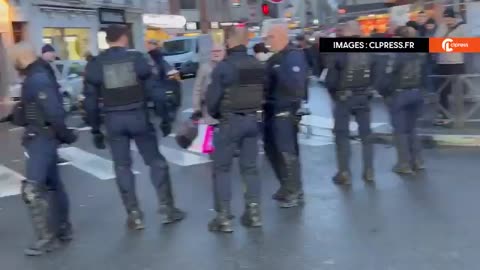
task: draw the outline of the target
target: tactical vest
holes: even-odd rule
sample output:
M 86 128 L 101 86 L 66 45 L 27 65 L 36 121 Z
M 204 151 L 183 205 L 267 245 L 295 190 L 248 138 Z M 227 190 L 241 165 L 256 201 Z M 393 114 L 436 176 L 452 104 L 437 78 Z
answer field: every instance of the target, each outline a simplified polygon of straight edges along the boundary
M 229 61 L 227 58 L 227 62 L 234 66 L 235 71 L 238 75 L 237 81 L 226 89 L 222 100 L 220 109 L 221 113 L 251 113 L 262 109 L 264 97 L 264 90 L 263 83 L 265 74 L 264 67 L 260 62 L 253 57 L 249 56 L 235 61 Z
M 363 88 L 368 88 L 371 84 L 371 72 L 369 55 L 365 53 L 347 53 L 347 59 L 346 64 L 343 70 L 341 70 L 339 81 L 339 90 L 343 91 L 348 89 Z
M 130 105 L 136 103 L 143 102 L 145 99 L 145 94 L 144 89 L 138 80 L 135 68 L 135 55 L 132 54 L 124 58 L 118 59 L 98 59 L 101 67 L 103 78 L 103 83 L 101 91 L 101 95 L 104 107 L 114 107 Z
M 419 88 L 422 84 L 422 75 L 423 57 L 419 54 L 414 54 L 416 55 L 407 61 L 403 61 L 398 70 L 394 73 L 394 77 L 392 83 L 393 87 L 397 89 L 406 89 Z

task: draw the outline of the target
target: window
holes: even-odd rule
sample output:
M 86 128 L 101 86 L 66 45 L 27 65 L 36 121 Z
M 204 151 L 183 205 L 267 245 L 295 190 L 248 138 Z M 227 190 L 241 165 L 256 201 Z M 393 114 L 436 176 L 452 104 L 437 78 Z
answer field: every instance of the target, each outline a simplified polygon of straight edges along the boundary
M 81 63 L 77 62 L 72 62 L 69 68 L 67 75 L 68 76 L 72 75 L 72 74 L 80 76 L 83 76 L 85 68 L 85 65 Z
M 180 0 L 180 9 L 197 9 L 197 0 Z
M 171 55 L 175 55 L 184 54 L 189 52 L 192 50 L 193 40 L 191 39 L 183 39 L 181 40 L 173 40 L 164 42 L 163 47 L 163 51 L 165 56 Z

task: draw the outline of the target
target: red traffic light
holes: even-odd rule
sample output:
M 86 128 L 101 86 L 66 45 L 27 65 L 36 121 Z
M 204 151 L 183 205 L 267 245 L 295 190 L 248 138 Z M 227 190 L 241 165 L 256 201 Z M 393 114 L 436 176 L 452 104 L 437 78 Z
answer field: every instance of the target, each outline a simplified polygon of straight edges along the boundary
M 262 13 L 265 15 L 269 15 L 270 11 L 269 5 L 267 4 L 262 4 Z

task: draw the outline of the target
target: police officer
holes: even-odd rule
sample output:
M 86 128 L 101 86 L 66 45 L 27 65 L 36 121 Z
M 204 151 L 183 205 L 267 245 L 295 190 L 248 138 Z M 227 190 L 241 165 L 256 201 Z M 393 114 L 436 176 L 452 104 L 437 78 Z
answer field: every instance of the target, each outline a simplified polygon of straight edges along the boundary
M 397 152 L 397 162 L 393 169 L 394 172 L 401 174 L 411 174 L 416 170 L 424 170 L 424 165 L 421 153 L 421 144 L 416 131 L 416 123 L 421 114 L 421 110 L 423 105 L 423 98 L 420 89 L 423 83 L 422 78 L 422 74 L 425 62 L 425 56 L 417 53 L 404 53 L 400 54 L 391 54 L 380 83 L 379 91 L 384 96 L 391 115 L 391 121 L 394 133 L 394 142 Z M 402 37 L 416 37 L 415 29 L 405 26 L 397 29 L 397 36 Z
M 370 104 L 371 94 L 368 88 L 373 84 L 373 79 L 371 75 L 372 62 L 367 54 L 351 53 L 334 55 L 331 60 L 326 82 L 329 91 L 334 101 L 334 128 L 337 160 L 338 172 L 333 178 L 334 183 L 347 185 L 351 185 L 351 178 L 349 162 L 350 156 L 350 137 L 349 130 L 350 116 L 354 116 L 359 127 L 359 135 L 362 142 L 363 172 L 363 179 L 368 182 L 374 181 L 373 160 L 373 146 L 371 141 L 370 116 Z M 343 26 L 342 34 L 346 37 L 359 36 L 361 31 L 356 21 L 350 21 Z
M 47 69 L 40 58 L 36 58 L 34 48 L 26 43 L 20 43 L 13 48 L 11 52 L 16 68 L 25 76 L 20 103 L 22 109 L 14 112 L 14 123 L 26 127 L 22 142 L 29 157 L 26 162 L 26 180 L 22 181 L 21 195 L 29 210 L 38 240 L 30 247 L 25 250 L 25 254 L 31 256 L 37 256 L 53 250 L 58 246 L 58 240 L 67 241 L 72 239 L 72 228 L 69 216 L 69 200 L 60 177 L 57 165 L 57 148 L 61 143 L 71 144 L 76 141 L 77 137 L 74 132 L 66 127 L 65 122 L 66 115 L 62 105 L 62 100 L 55 80 L 52 80 Z M 55 224 L 50 223 L 49 215 L 54 209 Z M 54 199 L 49 201 L 49 197 Z
M 127 224 L 130 229 L 140 230 L 144 228 L 142 212 L 139 207 L 135 190 L 134 176 L 131 169 L 132 163 L 130 149 L 130 140 L 134 140 L 145 162 L 150 168 L 151 180 L 159 198 L 160 211 L 162 223 L 166 224 L 178 221 L 184 218 L 184 213 L 175 207 L 168 166 L 164 157 L 160 154 L 155 130 L 150 121 L 146 103 L 147 98 L 152 91 L 158 92 L 158 89 L 151 89 L 153 84 L 148 83 L 152 78 L 151 68 L 141 53 L 133 51 L 127 51 L 128 41 L 128 28 L 118 25 L 110 25 L 106 31 L 106 38 L 110 48 L 98 55 L 95 60 L 88 64 L 86 70 L 85 109 L 87 113 L 88 121 L 91 126 L 95 146 L 100 149 L 106 148 L 103 142 L 103 135 L 100 129 L 100 120 L 99 99 L 101 99 L 105 125 L 115 170 L 118 188 L 128 216 Z M 159 94 L 154 97 L 159 98 Z
M 308 66 L 302 51 L 289 44 L 287 23 L 278 23 L 271 26 L 267 33 L 266 42 L 275 53 L 267 62 L 267 71 L 265 117 L 264 145 L 266 154 L 280 183 L 280 189 L 273 195 L 273 199 L 279 201 L 279 206 L 283 208 L 295 207 L 303 203 L 303 193 L 298 142 L 297 138 L 299 118 L 297 113 L 305 96 L 305 84 L 307 80 Z
M 254 57 L 247 54 L 248 33 L 245 28 L 234 28 L 227 31 L 228 56 L 213 69 L 211 82 L 207 91 L 206 98 L 207 108 L 210 115 L 219 120 L 214 139 L 215 151 L 212 156 L 214 167 L 213 179 L 214 193 L 214 204 L 217 215 L 209 224 L 209 230 L 228 233 L 233 231 L 231 219 L 230 205 L 231 199 L 231 184 L 230 173 L 235 150 L 239 147 L 240 152 L 239 161 L 241 174 L 246 186 L 245 199 L 246 208 L 241 220 L 243 225 L 249 227 L 258 227 L 262 226 L 260 211 L 260 192 L 261 184 L 258 178 L 257 166 L 258 144 L 258 122 L 261 117 L 261 113 L 264 97 L 263 90 L 264 66 Z

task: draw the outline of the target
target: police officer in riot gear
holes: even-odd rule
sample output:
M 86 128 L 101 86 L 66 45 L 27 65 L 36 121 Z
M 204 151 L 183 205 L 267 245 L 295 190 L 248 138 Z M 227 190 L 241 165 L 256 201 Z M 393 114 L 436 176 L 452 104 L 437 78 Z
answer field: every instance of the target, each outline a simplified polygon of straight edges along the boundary
M 58 158 L 57 149 L 61 143 L 70 144 L 76 141 L 77 137 L 74 132 L 66 127 L 65 122 L 66 113 L 63 108 L 60 94 L 57 88 L 57 82 L 50 77 L 49 71 L 40 59 L 36 57 L 33 47 L 25 43 L 19 43 L 12 49 L 11 55 L 15 63 L 16 69 L 25 75 L 20 103 L 16 105 L 13 115 L 13 123 L 25 127 L 25 131 L 22 142 L 29 156 L 26 162 L 26 180 L 22 181 L 21 195 L 29 210 L 36 234 L 37 240 L 32 246 L 25 250 L 26 255 L 37 256 L 49 252 L 58 247 L 58 240 L 67 241 L 72 239 L 72 228 L 69 216 L 69 200 L 59 174 L 56 162 Z M 49 222 L 50 213 L 54 210 L 54 223 Z
M 359 127 L 359 135 L 362 143 L 363 171 L 363 179 L 368 182 L 374 181 L 373 160 L 373 146 L 371 141 L 370 114 L 370 106 L 371 92 L 369 89 L 373 82 L 371 71 L 372 69 L 372 62 L 367 54 L 357 53 L 349 53 L 345 54 L 337 54 L 331 61 L 326 81 L 327 87 L 334 101 L 334 128 L 337 160 L 338 172 L 333 178 L 334 183 L 347 185 L 351 184 L 351 176 L 349 163 L 350 155 L 350 142 L 349 125 L 351 116 L 354 115 Z M 360 36 L 360 30 L 358 24 L 354 21 L 350 21 L 344 25 L 342 33 L 344 37 L 353 36 Z
M 241 218 L 242 224 L 248 227 L 258 227 L 262 226 L 260 211 L 260 194 L 261 184 L 258 178 L 257 166 L 258 146 L 258 122 L 261 117 L 261 113 L 264 96 L 263 86 L 264 74 L 264 66 L 255 57 L 247 55 L 248 32 L 243 28 L 238 28 L 227 31 L 228 56 L 212 70 L 212 79 L 206 94 L 206 101 L 209 114 L 219 120 L 214 138 L 215 151 L 212 156 L 214 167 L 213 179 L 214 193 L 214 204 L 217 215 L 209 224 L 209 230 L 228 233 L 233 231 L 231 219 L 230 205 L 231 199 L 231 184 L 230 173 L 235 150 L 239 147 L 240 151 L 239 161 L 241 174 L 246 187 L 245 194 L 245 211 Z
M 103 142 L 103 135 L 100 129 L 100 108 L 99 103 L 101 99 L 105 126 L 112 155 L 118 188 L 127 213 L 127 224 L 130 229 L 140 230 L 144 228 L 142 212 L 139 207 L 135 190 L 134 176 L 131 169 L 132 163 L 130 149 L 130 141 L 134 140 L 145 162 L 150 168 L 151 181 L 158 195 L 162 223 L 166 224 L 178 221 L 184 218 L 184 213 L 175 207 L 172 191 L 168 165 L 164 157 L 160 154 L 155 130 L 150 121 L 146 104 L 147 98 L 154 98 L 159 101 L 159 89 L 152 89 L 155 84 L 151 84 L 149 80 L 153 80 L 151 67 L 141 53 L 134 51 L 127 51 L 128 39 L 128 31 L 126 27 L 118 25 L 112 25 L 107 28 L 106 38 L 110 48 L 98 55 L 95 60 L 87 65 L 85 79 L 87 83 L 85 90 L 85 109 L 87 113 L 88 121 L 91 126 L 95 144 L 97 148 L 104 148 Z M 151 95 L 154 91 L 158 95 Z
M 278 23 L 271 26 L 267 33 L 266 42 L 275 53 L 267 62 L 267 71 L 265 117 L 264 145 L 266 154 L 280 183 L 280 188 L 272 197 L 279 202 L 279 207 L 286 208 L 299 206 L 303 201 L 303 193 L 299 155 L 299 149 L 297 136 L 300 117 L 297 113 L 301 107 L 302 101 L 305 97 L 305 83 L 307 82 L 308 68 L 303 52 L 288 42 L 288 27 L 286 23 Z
M 424 169 L 424 165 L 421 153 L 421 143 L 416 131 L 416 123 L 421 114 L 421 110 L 423 105 L 423 97 L 420 89 L 423 85 L 422 77 L 425 60 L 425 56 L 417 53 L 399 54 L 391 54 L 383 73 L 378 87 L 380 94 L 384 97 L 390 112 L 394 138 L 394 142 L 397 152 L 397 162 L 393 169 L 394 172 L 401 174 L 411 174 L 415 171 Z M 409 27 L 405 26 L 397 29 L 397 36 L 404 37 L 415 37 L 415 30 Z

